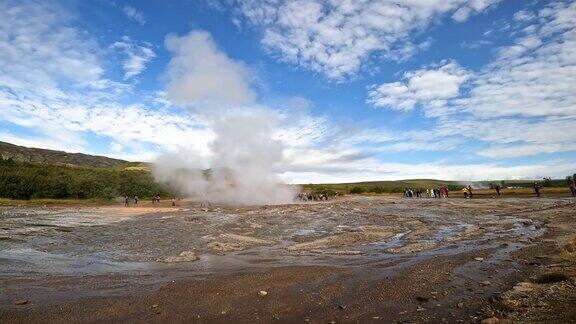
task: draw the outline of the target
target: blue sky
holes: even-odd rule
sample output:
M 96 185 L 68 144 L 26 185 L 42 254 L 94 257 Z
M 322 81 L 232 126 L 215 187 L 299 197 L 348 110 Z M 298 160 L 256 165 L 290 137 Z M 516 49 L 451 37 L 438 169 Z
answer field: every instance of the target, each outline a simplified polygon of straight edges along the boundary
M 281 158 L 273 162 L 275 172 L 288 182 L 297 183 L 423 178 L 470 180 L 563 177 L 576 171 L 576 3 L 572 1 L 477 0 L 343 1 L 256 0 L 170 1 L 0 1 L 0 140 L 21 145 L 112 156 L 132 160 L 154 161 L 160 155 L 177 152 L 190 157 L 190 164 L 210 168 L 214 154 L 212 144 L 218 135 L 210 121 L 214 114 L 229 114 L 238 111 L 266 111 L 274 122 L 272 138 L 282 146 Z

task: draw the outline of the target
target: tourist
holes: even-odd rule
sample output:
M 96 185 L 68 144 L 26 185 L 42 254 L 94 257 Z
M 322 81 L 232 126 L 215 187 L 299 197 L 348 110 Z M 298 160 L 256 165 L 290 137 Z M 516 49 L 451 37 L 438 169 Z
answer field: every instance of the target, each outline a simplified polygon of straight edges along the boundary
M 568 180 L 567 180 L 571 193 L 571 194 L 574 198 L 576 195 L 576 179 L 573 177 L 568 177 Z
M 540 189 L 541 187 L 539 183 L 535 181 L 533 185 L 533 187 L 537 197 L 540 197 Z

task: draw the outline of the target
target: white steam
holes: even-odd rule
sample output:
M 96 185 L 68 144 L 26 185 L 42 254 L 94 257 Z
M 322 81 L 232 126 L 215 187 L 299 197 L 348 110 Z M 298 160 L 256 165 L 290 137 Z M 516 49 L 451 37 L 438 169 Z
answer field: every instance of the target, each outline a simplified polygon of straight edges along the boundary
M 155 164 L 154 173 L 158 180 L 169 183 L 187 196 L 207 201 L 234 204 L 271 204 L 292 203 L 298 189 L 282 183 L 275 170 L 281 164 L 283 145 L 272 137 L 277 121 L 277 115 L 271 110 L 263 108 L 246 108 L 253 103 L 254 94 L 249 85 L 249 71 L 242 63 L 232 60 L 219 50 L 207 32 L 192 32 L 185 36 L 167 36 L 166 46 L 173 56 L 167 73 L 168 81 L 167 97 L 173 102 L 192 109 L 203 123 L 214 132 L 214 138 L 209 147 L 211 155 L 207 158 L 187 152 L 166 155 L 159 157 Z M 187 139 L 174 139 L 182 142 Z

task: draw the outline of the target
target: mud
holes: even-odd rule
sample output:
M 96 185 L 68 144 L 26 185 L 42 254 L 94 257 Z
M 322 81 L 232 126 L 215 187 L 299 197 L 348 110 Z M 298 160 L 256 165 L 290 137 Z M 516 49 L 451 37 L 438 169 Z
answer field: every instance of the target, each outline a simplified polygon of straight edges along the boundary
M 320 203 L 243 207 L 221 206 L 202 207 L 183 201 L 178 208 L 139 207 L 27 208 L 0 207 L 0 318 L 2 322 L 35 321 L 60 322 L 95 321 L 153 321 L 187 322 L 200 319 L 207 322 L 244 321 L 339 321 L 478 322 L 485 317 L 517 318 L 501 300 L 515 296 L 506 292 L 555 262 L 556 255 L 573 253 L 558 247 L 571 241 L 576 221 L 574 200 L 570 198 L 436 199 L 405 199 L 387 196 L 356 196 Z M 561 299 L 563 304 L 574 302 L 568 291 Z M 573 277 L 570 260 L 562 271 Z M 570 280 L 555 284 L 566 288 L 574 283 Z M 24 299 L 28 301 L 23 306 L 13 304 Z M 575 319 L 564 316 L 564 323 Z M 269 292 L 263 296 L 257 294 L 261 290 Z

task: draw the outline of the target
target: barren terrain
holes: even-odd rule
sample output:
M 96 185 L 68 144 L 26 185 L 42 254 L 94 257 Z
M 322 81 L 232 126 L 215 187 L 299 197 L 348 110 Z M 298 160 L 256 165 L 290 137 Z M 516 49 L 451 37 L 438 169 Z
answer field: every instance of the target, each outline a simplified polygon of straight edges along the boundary
M 326 202 L 273 206 L 200 206 L 190 202 L 179 202 L 179 207 L 0 207 L 0 322 L 92 322 L 96 321 L 161 322 L 272 322 L 459 322 L 474 323 L 491 318 L 492 323 L 511 321 L 521 323 L 576 323 L 576 281 L 575 200 L 569 197 L 477 199 L 408 199 L 391 196 L 349 196 Z

